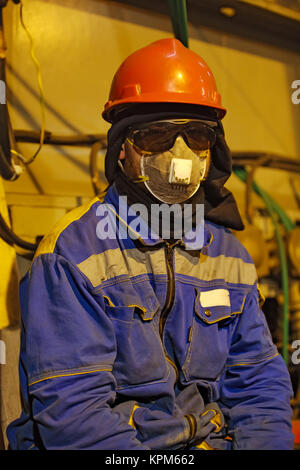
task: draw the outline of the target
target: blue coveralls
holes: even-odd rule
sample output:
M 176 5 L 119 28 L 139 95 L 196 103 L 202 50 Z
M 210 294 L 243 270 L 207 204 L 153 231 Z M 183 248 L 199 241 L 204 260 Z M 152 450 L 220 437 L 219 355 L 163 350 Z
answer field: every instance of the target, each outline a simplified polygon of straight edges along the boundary
M 189 445 L 190 425 L 187 415 L 199 416 L 209 403 L 217 402 L 224 416 L 225 424 L 222 429 L 210 434 L 203 444 L 195 442 L 195 448 L 246 449 L 293 449 L 290 402 L 292 390 L 288 371 L 271 338 L 264 315 L 260 309 L 255 267 L 248 253 L 229 230 L 206 221 L 204 227 L 203 247 L 190 249 L 183 239 L 173 245 L 160 240 L 119 236 L 121 231 L 132 230 L 129 222 L 119 218 L 119 196 L 113 184 L 102 202 L 96 197 L 91 202 L 68 213 L 41 242 L 30 269 L 20 285 L 22 320 L 20 364 L 20 378 L 24 404 L 21 416 L 7 428 L 11 449 L 183 449 Z M 104 220 L 103 210 L 107 207 L 106 220 L 117 221 L 119 231 L 115 237 L 99 239 L 100 222 Z

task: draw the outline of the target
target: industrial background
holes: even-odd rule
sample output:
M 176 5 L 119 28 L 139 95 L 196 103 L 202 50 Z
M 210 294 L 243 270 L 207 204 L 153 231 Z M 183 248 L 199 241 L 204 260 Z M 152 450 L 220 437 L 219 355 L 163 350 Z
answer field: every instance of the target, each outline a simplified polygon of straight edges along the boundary
M 300 445 L 298 426 L 300 417 L 300 354 L 296 355 L 300 340 L 300 173 L 300 0 L 186 0 L 150 0 L 122 1 L 88 0 L 0 0 L 0 273 L 0 362 L 1 420 L 0 449 L 7 448 L 5 433 L 6 425 L 20 414 L 18 363 L 20 326 L 18 296 L 18 282 L 28 268 L 38 242 L 66 212 L 88 200 L 106 187 L 103 169 L 108 123 L 101 118 L 102 109 L 107 100 L 112 77 L 122 61 L 134 51 L 156 40 L 175 36 L 203 58 L 213 71 L 227 114 L 223 121 L 227 142 L 233 154 L 234 173 L 226 186 L 234 193 L 246 226 L 245 232 L 237 234 L 252 256 L 258 271 L 261 290 L 266 300 L 263 307 L 273 338 L 288 366 L 294 387 L 295 397 L 292 404 L 294 413 L 295 447 Z

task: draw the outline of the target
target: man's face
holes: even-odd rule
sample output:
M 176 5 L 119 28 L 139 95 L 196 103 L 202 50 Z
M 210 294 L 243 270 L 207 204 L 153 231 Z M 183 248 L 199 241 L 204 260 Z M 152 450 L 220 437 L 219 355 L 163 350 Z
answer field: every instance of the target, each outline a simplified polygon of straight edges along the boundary
M 188 199 L 195 193 L 206 176 L 209 168 L 210 158 L 210 149 L 215 141 L 215 134 L 212 126 L 199 120 L 171 120 L 157 121 L 131 128 L 122 147 L 120 158 L 124 173 L 135 183 L 140 183 L 159 200 L 170 204 L 183 202 Z

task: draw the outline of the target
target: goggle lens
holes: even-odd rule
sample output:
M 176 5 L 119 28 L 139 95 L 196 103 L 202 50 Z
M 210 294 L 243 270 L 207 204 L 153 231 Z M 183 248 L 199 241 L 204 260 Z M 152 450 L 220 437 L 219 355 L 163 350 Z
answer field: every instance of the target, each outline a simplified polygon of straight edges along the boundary
M 139 152 L 152 154 L 164 152 L 172 148 L 178 135 L 182 136 L 188 146 L 195 151 L 202 151 L 212 147 L 215 143 L 216 139 L 216 135 L 212 127 L 198 121 L 189 121 L 183 124 L 180 124 L 168 121 L 161 121 L 149 124 L 144 127 L 131 129 L 128 134 L 128 140 L 135 148 Z

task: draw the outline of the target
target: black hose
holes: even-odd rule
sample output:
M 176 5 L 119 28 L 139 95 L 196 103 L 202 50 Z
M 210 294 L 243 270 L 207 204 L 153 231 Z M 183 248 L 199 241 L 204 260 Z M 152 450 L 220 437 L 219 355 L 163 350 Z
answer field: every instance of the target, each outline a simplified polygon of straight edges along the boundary
M 106 148 L 107 144 L 107 139 L 105 134 L 90 134 L 68 135 L 56 135 L 49 131 L 45 131 L 44 144 L 53 145 L 80 146 L 84 147 L 93 145 L 97 142 L 101 142 L 102 148 Z M 18 130 L 14 130 L 14 134 L 16 142 L 31 143 L 38 143 L 40 140 L 40 132 L 38 131 Z
M 18 176 L 8 161 L 6 157 L 2 147 L 0 143 L 0 176 L 1 176 L 5 179 L 11 181 L 15 180 Z M 1 130 L 0 133 L 1 135 Z
M 9 131 L 9 115 L 6 101 L 4 104 L 0 104 L 0 174 L 4 179 L 9 180 L 15 179 L 17 176 L 12 164 L 11 157 Z M 4 53 L 4 44 L 3 21 L 3 6 L 0 9 L 0 52 Z M 0 80 L 6 84 L 5 65 L 5 59 L 2 55 L 0 58 Z
M 6 222 L 1 214 L 0 215 L 0 235 L 3 240 L 10 245 L 16 245 L 26 250 L 34 252 L 37 248 L 38 244 L 33 244 L 22 239 L 15 234 L 6 223 Z
M 256 166 L 259 161 L 259 166 L 262 167 L 270 168 L 299 173 L 300 171 L 300 163 L 297 159 L 286 158 L 275 154 L 263 152 L 246 152 L 232 151 L 232 160 L 233 166 L 237 167 L 252 166 Z
M 95 195 L 99 195 L 103 190 L 103 189 L 99 179 L 99 173 L 97 163 L 97 158 L 99 150 L 103 149 L 106 147 L 103 142 L 99 141 L 98 141 L 93 144 L 90 152 L 89 165 L 91 180 Z

